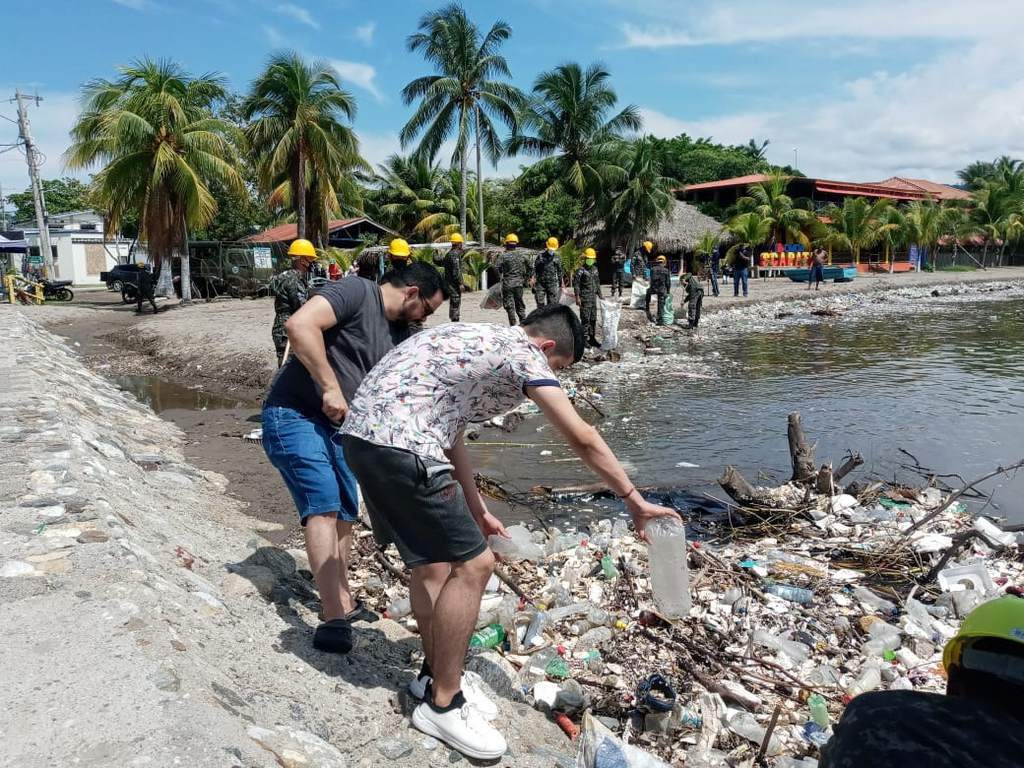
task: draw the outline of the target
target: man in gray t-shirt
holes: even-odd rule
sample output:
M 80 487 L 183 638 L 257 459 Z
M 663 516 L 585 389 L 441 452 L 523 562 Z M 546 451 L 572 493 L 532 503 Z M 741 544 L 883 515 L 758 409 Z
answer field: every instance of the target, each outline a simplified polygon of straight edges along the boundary
M 445 300 L 442 278 L 434 267 L 416 262 L 401 272 L 386 273 L 380 285 L 354 276 L 328 283 L 288 320 L 285 326 L 293 355 L 273 381 L 262 411 L 263 445 L 269 460 L 280 472 L 295 502 L 304 530 L 307 553 L 322 602 L 324 622 L 315 631 L 313 646 L 327 652 L 347 653 L 352 647 L 351 620 L 374 617 L 355 602 L 348 588 L 347 574 L 353 523 L 358 517 L 357 482 L 346 464 L 341 447 L 332 440 L 348 411 L 348 404 L 368 371 L 409 333 L 409 323 L 420 323 Z

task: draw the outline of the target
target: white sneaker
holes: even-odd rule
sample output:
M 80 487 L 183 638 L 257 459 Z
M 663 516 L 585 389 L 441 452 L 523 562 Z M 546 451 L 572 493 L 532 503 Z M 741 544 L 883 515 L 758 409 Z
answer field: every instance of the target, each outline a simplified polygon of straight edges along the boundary
M 492 721 L 499 715 L 498 706 L 488 697 L 481 675 L 471 671 L 464 671 L 460 681 L 461 689 L 468 703 L 473 705 L 487 721 Z M 408 692 L 417 699 L 422 700 L 426 693 L 426 688 L 432 679 L 429 675 L 422 677 L 415 677 L 408 683 Z
M 468 702 L 460 708 L 441 713 L 437 712 L 428 703 L 422 702 L 412 713 L 412 723 L 417 729 L 446 743 L 466 756 L 480 760 L 492 760 L 500 757 L 507 751 L 507 742 L 501 733 L 487 722 L 477 708 Z

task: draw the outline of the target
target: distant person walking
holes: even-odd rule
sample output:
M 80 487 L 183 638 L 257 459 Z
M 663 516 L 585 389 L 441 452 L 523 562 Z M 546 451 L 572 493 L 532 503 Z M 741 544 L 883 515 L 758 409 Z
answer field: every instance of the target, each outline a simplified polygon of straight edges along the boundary
M 283 364 L 288 341 L 285 325 L 292 315 L 298 311 L 306 301 L 308 293 L 308 277 L 310 269 L 316 258 L 315 249 L 311 242 L 305 239 L 296 239 L 289 247 L 288 254 L 292 259 L 292 267 L 274 276 L 269 283 L 269 292 L 274 298 L 275 317 L 272 328 L 272 337 L 276 352 L 278 368 Z
M 594 347 L 600 346 L 596 339 L 597 298 L 603 298 L 601 291 L 599 274 L 596 265 L 596 253 L 593 248 L 587 247 L 584 253 L 584 265 L 578 268 L 573 277 L 573 285 L 574 295 L 578 306 L 581 323 L 587 345 Z
M 617 294 L 620 298 L 622 295 L 625 272 L 626 255 L 623 247 L 616 247 L 611 259 L 612 263 L 612 278 L 610 295 L 614 297 Z
M 561 290 L 564 280 L 561 259 L 558 253 L 559 241 L 554 237 L 549 237 L 546 242 L 546 250 L 538 255 L 534 263 L 533 274 L 535 293 L 538 308 L 549 305 L 556 305 L 560 303 Z
M 461 300 L 463 281 L 463 262 L 465 254 L 463 236 L 457 232 L 450 236 L 451 247 L 443 258 L 443 266 L 445 282 L 449 296 L 449 319 L 453 322 L 459 322 L 460 318 Z
M 720 245 L 716 245 L 711 252 L 709 261 L 710 275 L 713 296 L 718 297 L 720 293 L 718 282 L 718 278 L 720 274 L 722 255 Z
M 811 271 L 808 282 L 808 290 L 810 290 L 812 282 L 814 283 L 814 289 L 819 290 L 820 283 L 824 282 L 824 267 L 826 259 L 826 252 L 820 247 L 814 251 L 812 262 Z
M 498 269 L 501 281 L 501 289 L 502 303 L 508 317 L 509 326 L 515 326 L 517 322 L 522 323 L 526 316 L 525 304 L 523 298 L 523 291 L 527 280 L 528 268 L 524 255 L 518 248 L 518 238 L 516 234 L 510 232 L 505 238 L 505 250 L 498 263 Z
M 654 265 L 651 270 L 650 285 L 646 293 L 645 308 L 649 320 L 659 326 L 664 325 L 664 315 L 665 301 L 671 297 L 671 274 L 667 266 L 667 258 L 663 255 L 658 255 Z M 657 317 L 652 317 L 650 313 L 650 303 L 652 295 L 657 296 Z
M 744 245 L 735 254 L 733 266 L 733 274 L 734 296 L 739 296 L 740 287 L 742 284 L 742 290 L 744 298 L 748 296 L 748 290 L 749 272 L 752 261 L 751 249 L 749 245 Z
M 383 276 L 381 284 L 354 276 L 326 284 L 286 323 L 293 354 L 275 377 L 262 409 L 263 446 L 269 460 L 279 471 L 296 505 L 302 527 L 310 566 L 321 600 L 323 621 L 314 632 L 313 647 L 324 652 L 347 653 L 352 647 L 351 621 L 377 618 L 352 597 L 347 578 L 353 525 L 358 516 L 357 481 L 346 464 L 341 446 L 333 439 L 365 374 L 410 333 L 410 325 L 424 320 L 444 302 L 442 277 L 432 265 L 415 263 L 400 272 L 393 270 Z
M 155 282 L 148 266 L 138 271 L 138 286 L 136 314 L 142 314 L 143 301 L 148 301 L 152 307 L 154 315 L 158 313 L 158 309 L 155 303 Z

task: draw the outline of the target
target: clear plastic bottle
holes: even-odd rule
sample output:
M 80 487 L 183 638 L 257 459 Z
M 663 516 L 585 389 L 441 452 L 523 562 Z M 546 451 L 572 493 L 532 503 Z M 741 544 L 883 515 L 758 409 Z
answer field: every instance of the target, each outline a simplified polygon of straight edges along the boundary
M 808 605 L 813 603 L 814 593 L 810 590 L 785 584 L 769 583 L 762 590 L 767 594 L 773 594 L 785 600 L 803 605 Z
M 613 637 L 613 631 L 607 627 L 602 626 L 590 629 L 581 636 L 577 642 L 575 648 L 577 652 L 587 651 L 598 648 L 604 643 L 608 642 Z
M 650 577 L 655 600 L 661 613 L 667 618 L 682 618 L 689 614 L 691 606 L 687 560 L 687 548 L 684 524 L 676 518 L 665 517 L 655 519 L 647 524 L 646 531 L 650 544 L 649 557 Z
M 820 694 L 813 694 L 808 699 L 808 704 L 811 720 L 823 728 L 827 728 L 830 721 L 826 701 Z
M 390 603 L 386 610 L 387 617 L 393 619 L 399 619 L 411 614 L 411 604 L 409 598 L 399 598 Z
M 753 637 L 754 643 L 785 655 L 793 661 L 799 664 L 806 660 L 810 653 L 810 649 L 801 643 L 776 636 L 761 630 L 755 630 Z
M 879 667 L 875 664 L 867 664 L 862 669 L 859 676 L 846 688 L 846 693 L 852 698 L 864 693 L 874 690 L 881 685 L 881 675 Z

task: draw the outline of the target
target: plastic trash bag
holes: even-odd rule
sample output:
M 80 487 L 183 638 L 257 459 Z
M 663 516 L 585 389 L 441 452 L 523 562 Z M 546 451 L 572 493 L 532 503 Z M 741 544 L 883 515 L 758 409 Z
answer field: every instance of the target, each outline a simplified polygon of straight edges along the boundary
M 622 307 L 619 301 L 602 299 L 599 304 L 602 327 L 602 340 L 601 349 L 606 351 L 615 349 L 618 344 L 618 329 Z
M 624 743 L 588 713 L 584 715 L 579 749 L 576 759 L 576 768 L 670 768 L 670 766 L 640 748 Z
M 489 289 L 486 293 L 480 305 L 480 309 L 499 309 L 503 307 L 501 294 L 502 284 L 499 282 Z
M 666 298 L 663 309 L 661 321 L 666 325 L 672 325 L 675 321 L 675 313 L 672 305 L 671 294 L 669 294 Z
M 630 309 L 644 309 L 646 302 L 646 293 L 650 284 L 636 276 L 632 282 L 631 291 Z

